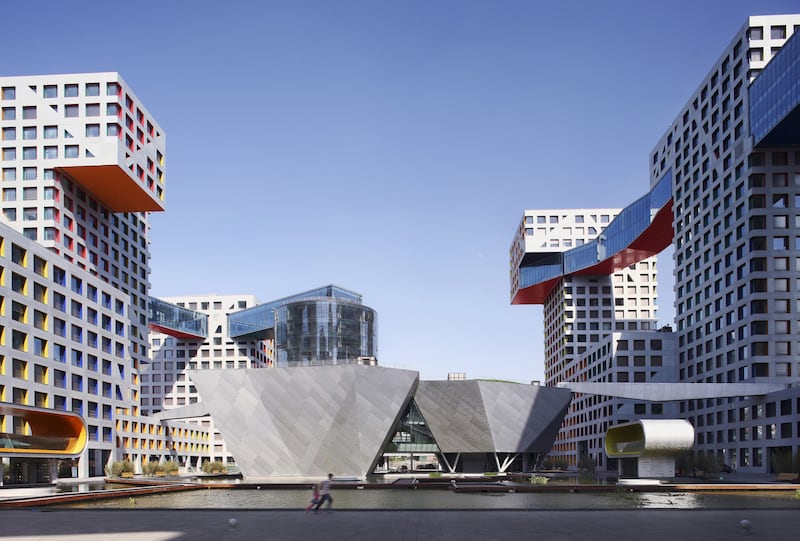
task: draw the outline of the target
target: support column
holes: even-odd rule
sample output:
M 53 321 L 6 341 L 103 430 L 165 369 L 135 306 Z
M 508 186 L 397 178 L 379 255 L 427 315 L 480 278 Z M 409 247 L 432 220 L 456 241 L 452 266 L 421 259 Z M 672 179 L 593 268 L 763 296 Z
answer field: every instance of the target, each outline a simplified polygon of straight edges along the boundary
M 460 458 L 460 453 L 456 453 L 454 460 L 452 464 L 448 461 L 446 454 L 441 452 L 442 461 L 448 469 L 449 473 L 455 473 L 455 469 L 457 465 Z
M 85 447 L 78 460 L 78 478 L 86 478 L 90 477 L 89 468 L 89 453 L 91 452 L 88 447 Z

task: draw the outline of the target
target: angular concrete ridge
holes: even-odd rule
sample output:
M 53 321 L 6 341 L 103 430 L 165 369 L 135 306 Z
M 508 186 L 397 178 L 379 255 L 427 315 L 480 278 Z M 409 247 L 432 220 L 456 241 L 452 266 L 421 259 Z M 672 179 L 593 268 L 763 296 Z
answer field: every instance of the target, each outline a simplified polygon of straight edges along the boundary
M 339 475 L 365 476 L 373 470 L 418 383 L 418 372 L 351 364 L 330 366 L 235 370 L 193 370 L 189 374 L 244 475 L 248 477 L 292 477 L 323 476 L 330 472 Z
M 414 399 L 442 453 L 506 453 L 547 452 L 556 436 L 569 404 L 571 395 L 570 391 L 515 383 L 484 381 L 421 381 Z

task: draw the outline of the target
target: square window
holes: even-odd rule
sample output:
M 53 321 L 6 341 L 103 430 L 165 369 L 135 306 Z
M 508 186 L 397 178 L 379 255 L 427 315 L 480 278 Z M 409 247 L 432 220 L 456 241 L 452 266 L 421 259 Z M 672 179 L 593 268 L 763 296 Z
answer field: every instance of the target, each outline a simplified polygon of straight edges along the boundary
M 37 119 L 37 111 L 36 106 L 24 106 L 22 112 L 22 119 Z
M 3 168 L 2 173 L 2 180 L 7 181 L 11 181 L 16 180 L 17 177 L 15 168 Z M 4 151 L 4 155 L 5 157 L 5 153 Z
M 35 140 L 37 137 L 37 128 L 34 126 L 27 126 L 23 128 L 23 140 Z
M 65 157 L 68 158 L 78 158 L 79 156 L 79 146 L 77 145 L 66 145 L 65 148 Z
M 2 99 L 7 100 L 12 100 L 16 98 L 15 87 L 3 87 L 2 90 Z
M 16 109 L 13 107 L 4 107 L 2 110 L 2 120 L 15 120 L 16 118 Z
M 98 103 L 93 103 L 89 104 L 86 104 L 86 116 L 100 116 L 100 104 Z
M 786 39 L 786 26 L 782 25 L 778 26 L 771 26 L 770 31 L 770 35 L 771 39 Z
M 33 160 L 37 159 L 37 147 L 24 147 L 22 157 L 23 160 Z
M 35 167 L 24 167 L 23 170 L 23 180 L 36 180 L 37 178 L 37 168 Z
M 85 88 L 86 96 L 99 96 L 100 94 L 100 87 L 99 83 L 87 83 Z
M 44 88 L 44 97 L 47 98 L 56 98 L 58 95 L 57 85 L 45 85 Z
M 78 95 L 78 85 L 76 84 L 66 84 L 65 87 L 65 91 L 64 93 L 65 97 L 77 97 Z
M 16 140 L 16 128 L 14 127 L 4 127 L 2 130 L 2 139 L 5 140 Z
M 79 115 L 79 106 L 76 104 L 70 104 L 65 106 L 65 117 L 78 117 Z
M 99 137 L 100 135 L 100 125 L 98 124 L 88 124 L 86 127 L 86 136 L 89 137 Z
M 10 147 L 6 147 L 8 148 L 3 148 L 2 152 L 2 156 L 3 160 L 8 161 L 17 159 L 16 158 L 16 148 Z M 14 179 L 8 179 L 13 181 L 16 177 L 16 175 Z
M 57 126 L 44 126 L 43 131 L 43 135 L 44 139 L 56 139 L 57 137 L 58 130 Z
M 58 148 L 55 146 L 45 146 L 43 150 L 45 159 L 54 159 L 58 158 Z
M 4 188 L 2 191 L 2 197 L 3 201 L 16 201 L 16 189 L 14 188 Z

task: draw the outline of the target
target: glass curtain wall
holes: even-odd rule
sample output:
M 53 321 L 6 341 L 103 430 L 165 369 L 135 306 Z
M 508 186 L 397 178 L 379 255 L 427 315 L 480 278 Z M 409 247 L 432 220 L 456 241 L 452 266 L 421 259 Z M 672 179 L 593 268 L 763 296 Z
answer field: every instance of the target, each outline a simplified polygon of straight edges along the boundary
M 357 361 L 359 357 L 377 357 L 377 319 L 375 311 L 361 304 L 328 297 L 294 302 L 278 307 L 275 313 L 275 347 L 278 366 L 306 366 L 324 364 L 334 364 Z

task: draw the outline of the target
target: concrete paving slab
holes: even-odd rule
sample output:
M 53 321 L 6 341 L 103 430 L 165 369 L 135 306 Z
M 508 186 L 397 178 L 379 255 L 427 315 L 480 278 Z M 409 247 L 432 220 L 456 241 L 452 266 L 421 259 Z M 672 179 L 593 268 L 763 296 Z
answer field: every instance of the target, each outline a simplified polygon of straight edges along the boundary
M 797 510 L 673 510 L 579 511 L 478 511 L 472 510 L 366 511 L 338 510 L 316 514 L 292 510 L 152 510 L 14 509 L 0 511 L 0 539 L 7 541 L 146 541 L 308 540 L 453 541 L 521 539 L 583 541 L 609 539 L 617 541 L 662 541 L 761 539 L 776 541 L 800 539 L 800 517 Z

